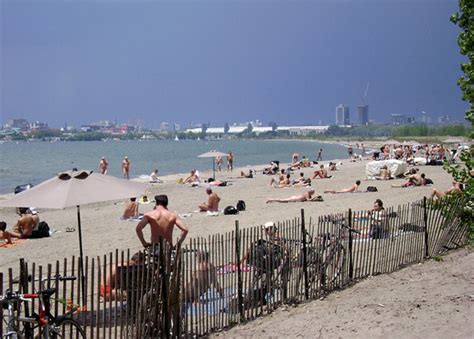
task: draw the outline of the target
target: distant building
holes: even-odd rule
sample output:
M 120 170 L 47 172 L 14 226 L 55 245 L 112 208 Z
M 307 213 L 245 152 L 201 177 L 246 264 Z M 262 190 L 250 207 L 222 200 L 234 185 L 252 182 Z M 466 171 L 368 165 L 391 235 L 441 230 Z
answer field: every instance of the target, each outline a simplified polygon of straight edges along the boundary
M 23 131 L 27 131 L 29 129 L 30 125 L 28 121 L 28 120 L 21 118 L 16 118 L 8 120 L 4 127 L 7 129 L 18 129 Z
M 160 127 L 160 131 L 162 132 L 166 132 L 170 130 L 170 126 L 168 122 L 161 122 Z
M 336 125 L 349 125 L 350 123 L 349 111 L 349 107 L 342 104 L 340 104 L 340 105 L 336 107 Z
M 407 123 L 407 117 L 403 114 L 391 114 L 391 121 L 392 125 L 402 125 Z
M 421 123 L 425 124 L 429 124 L 431 121 L 430 117 L 426 114 L 427 113 L 423 111 L 421 114 L 420 121 Z
M 173 125 L 173 131 L 176 131 L 174 132 L 180 131 L 181 128 L 180 125 L 181 124 L 175 123 Z
M 445 114 L 438 117 L 438 123 L 441 124 L 449 124 L 451 121 L 450 116 L 447 114 Z
M 37 122 L 32 122 L 30 125 L 30 129 L 33 131 L 48 130 L 49 128 L 47 123 L 43 122 L 35 121 Z
M 360 125 L 367 125 L 369 121 L 368 112 L 369 114 L 369 106 L 367 105 L 359 105 L 361 106 L 357 106 L 357 123 Z

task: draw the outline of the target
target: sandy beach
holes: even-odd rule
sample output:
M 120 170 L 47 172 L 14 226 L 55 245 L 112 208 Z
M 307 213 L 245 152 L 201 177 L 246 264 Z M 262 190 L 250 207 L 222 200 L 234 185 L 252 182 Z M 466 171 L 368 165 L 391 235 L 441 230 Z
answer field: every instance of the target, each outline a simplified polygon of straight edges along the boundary
M 305 304 L 297 308 L 284 308 L 264 318 L 234 329 L 224 335 L 231 337 L 279 337 L 286 333 L 289 327 L 296 328 L 293 337 L 369 337 L 383 337 L 396 333 L 406 337 L 424 337 L 425 329 L 431 328 L 433 332 L 428 337 L 444 337 L 450 333 L 447 328 L 456 329 L 457 337 L 465 337 L 473 330 L 462 328 L 468 321 L 468 316 L 473 314 L 472 303 L 474 294 L 472 277 L 472 254 L 462 250 L 450 256 L 442 263 L 431 262 L 424 265 L 419 265 L 386 275 L 368 279 L 350 289 L 330 295 L 327 299 Z M 299 217 L 301 209 L 305 210 L 305 218 L 313 218 L 330 213 L 343 212 L 350 208 L 356 211 L 370 209 L 377 198 L 382 199 L 386 207 L 395 206 L 415 201 L 431 194 L 433 188 L 445 190 L 451 186 L 452 178 L 439 166 L 420 167 L 420 171 L 435 182 L 432 186 L 401 188 L 392 188 L 391 184 L 402 184 L 404 179 L 381 181 L 365 180 L 365 167 L 368 160 L 353 162 L 343 159 L 331 179 L 313 179 L 312 187 L 325 201 L 284 204 L 276 203 L 266 204 L 267 198 L 285 198 L 305 192 L 310 188 L 274 188 L 270 186 L 271 177 L 260 172 L 252 179 L 238 179 L 240 170 L 217 172 L 216 179 L 229 181 L 229 186 L 213 188 L 221 198 L 220 208 L 236 204 L 238 200 L 245 200 L 247 210 L 237 215 L 210 216 L 195 212 L 199 204 L 207 200 L 205 188 L 178 184 L 176 180 L 188 174 L 179 174 L 163 177 L 164 183 L 151 185 L 148 194 L 151 198 L 156 194 L 167 194 L 170 200 L 169 209 L 187 217 L 182 218 L 189 229 L 188 241 L 192 238 L 233 231 L 236 219 L 242 228 L 261 225 L 269 221 L 284 221 Z M 51 228 L 58 231 L 49 238 L 29 240 L 9 248 L 0 248 L 0 272 L 6 274 L 8 268 L 13 267 L 16 275 L 20 258 L 42 265 L 79 255 L 76 208 L 69 208 L 64 210 L 39 210 L 41 219 L 47 221 Z M 142 248 L 135 234 L 136 221 L 119 220 L 126 201 L 116 201 L 81 206 L 84 248 L 87 256 L 94 257 L 129 248 L 132 253 Z M 361 190 L 365 190 L 367 186 L 376 186 L 379 192 L 346 194 L 323 194 L 325 190 L 347 188 L 357 180 L 362 180 Z M 17 217 L 13 208 L 1 208 L 0 213 L 11 228 Z M 302 172 L 309 177 L 316 168 L 307 168 L 293 172 L 292 177 L 296 178 Z M 140 212 L 145 213 L 154 207 L 150 204 L 140 204 Z M 202 179 L 211 176 L 211 172 L 201 172 Z M 454 318 L 458 325 L 447 321 Z M 75 228 L 76 232 L 66 232 L 70 228 Z M 470 269 L 471 273 L 466 275 L 466 269 Z M 315 316 L 321 321 L 313 322 Z M 149 236 L 148 227 L 144 235 Z
M 148 195 L 152 197 L 156 194 L 167 194 L 170 200 L 169 209 L 183 215 L 188 215 L 183 219 L 189 230 L 188 239 L 196 237 L 206 237 L 212 234 L 233 231 L 236 219 L 242 228 L 261 225 L 268 221 L 280 221 L 289 220 L 300 216 L 300 211 L 303 207 L 307 218 L 344 211 L 350 208 L 354 210 L 365 210 L 371 208 L 375 199 L 382 199 L 386 207 L 396 206 L 429 196 L 434 187 L 445 191 L 450 187 L 452 179 L 440 166 L 425 166 L 420 169 L 435 182 L 433 186 L 402 188 L 392 188 L 391 184 L 401 184 L 403 179 L 384 181 L 362 181 L 361 187 L 363 191 L 369 185 L 378 187 L 378 192 L 351 194 L 324 194 L 323 190 L 347 188 L 356 181 L 365 179 L 365 166 L 368 160 L 353 162 L 344 159 L 331 179 L 316 179 L 312 181 L 312 187 L 318 195 L 323 195 L 324 202 L 313 202 L 281 204 L 277 203 L 267 204 L 266 198 L 283 198 L 304 193 L 309 188 L 274 188 L 269 185 L 271 177 L 260 172 L 252 179 L 237 179 L 241 169 L 236 169 L 232 172 L 216 172 L 216 179 L 229 181 L 230 185 L 226 187 L 215 187 L 214 191 L 221 197 L 220 208 L 236 204 L 238 200 L 245 200 L 248 210 L 237 215 L 221 215 L 213 217 L 202 213 L 196 213 L 199 204 L 208 200 L 204 187 L 193 187 L 177 184 L 175 180 L 188 174 L 180 174 L 163 177 L 164 183 L 150 185 Z M 28 261 L 44 264 L 78 255 L 77 213 L 75 207 L 62 210 L 39 210 L 41 220 L 45 220 L 51 228 L 58 231 L 50 238 L 30 240 L 10 248 L 0 248 L 0 271 L 4 272 L 10 267 L 18 267 L 18 258 L 24 258 Z M 120 217 L 125 206 L 125 201 L 115 201 L 81 206 L 81 215 L 85 255 L 91 257 L 100 256 L 119 249 L 138 250 L 142 247 L 135 234 L 136 221 L 123 221 Z M 17 219 L 14 208 L 0 208 L 1 218 L 11 227 Z M 140 213 L 147 212 L 153 208 L 153 204 L 140 204 Z M 306 168 L 301 171 L 310 176 L 316 168 Z M 213 173 L 201 172 L 201 178 L 208 178 Z M 65 232 L 70 228 L 75 228 L 77 232 Z M 292 177 L 296 178 L 300 171 L 295 171 Z M 9 195 L 5 195 L 0 198 L 5 199 Z

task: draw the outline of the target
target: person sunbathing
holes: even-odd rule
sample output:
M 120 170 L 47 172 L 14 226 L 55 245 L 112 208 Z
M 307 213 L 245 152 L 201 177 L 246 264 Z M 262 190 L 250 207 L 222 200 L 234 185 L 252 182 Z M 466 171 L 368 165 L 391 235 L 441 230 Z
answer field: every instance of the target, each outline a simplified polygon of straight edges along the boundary
M 375 176 L 375 179 L 380 180 L 387 180 L 391 179 L 391 173 L 389 169 L 388 169 L 386 165 L 385 165 L 383 166 L 382 166 L 378 174 L 378 175 Z
M 196 266 L 191 274 L 190 281 L 186 285 L 184 292 L 184 300 L 186 304 L 198 303 L 202 295 L 204 295 L 212 285 L 223 298 L 224 295 L 224 291 L 217 278 L 217 272 L 215 266 L 210 261 L 208 252 L 199 251 L 196 255 Z
M 198 175 L 196 170 L 195 169 L 191 170 L 191 171 L 189 176 L 183 180 L 183 184 L 188 184 L 199 183 L 200 181 L 199 175 Z
M 357 180 L 353 185 L 348 188 L 343 189 L 338 191 L 334 190 L 327 190 L 323 192 L 325 193 L 330 193 L 334 194 L 339 193 L 351 193 L 358 192 L 361 181 L 359 180 Z
M 326 178 L 330 178 L 333 176 L 328 175 L 328 171 L 325 169 L 323 164 L 321 164 L 319 170 L 315 171 L 314 172 L 312 179 L 316 179 L 318 177 L 323 179 Z
M 240 177 L 243 178 L 254 178 L 254 171 L 251 169 L 250 168 L 248 174 L 247 174 L 243 171 L 240 172 Z
M 332 171 L 337 171 L 337 167 L 335 162 L 329 162 L 329 170 Z
M 392 187 L 404 187 L 417 186 L 421 186 L 426 185 L 425 176 L 424 172 L 420 174 L 416 173 L 418 174 L 413 174 L 409 176 L 408 177 L 406 181 L 402 185 L 398 185 L 392 184 Z
M 139 217 L 139 213 L 138 211 L 139 205 L 135 197 L 131 197 L 129 202 L 127 202 L 127 203 L 122 216 L 122 219 L 126 219 L 137 218 Z
M 2 239 L 8 244 L 12 244 L 12 235 L 9 233 L 11 232 L 6 231 L 7 226 L 6 222 L 2 221 L 0 223 L 0 239 Z
M 206 188 L 206 192 L 208 195 L 208 201 L 209 202 L 200 204 L 199 207 L 200 212 L 213 211 L 218 211 L 219 203 L 221 199 L 217 194 L 213 192 L 211 188 Z
M 315 192 L 314 190 L 309 190 L 303 194 L 289 197 L 289 198 L 280 199 L 278 198 L 273 198 L 267 199 L 266 203 L 279 202 L 279 203 L 298 202 L 302 202 L 311 201 Z
M 452 183 L 452 187 L 447 190 L 448 191 L 443 192 L 436 189 L 433 189 L 431 196 L 432 199 L 435 200 L 439 199 L 447 195 L 451 195 L 459 193 L 462 193 L 463 189 L 463 184 L 453 181 Z
M 280 175 L 280 181 L 278 181 L 274 178 L 272 178 L 270 185 L 276 188 L 291 187 L 290 174 L 287 174 L 285 177 L 284 175 L 282 180 Z

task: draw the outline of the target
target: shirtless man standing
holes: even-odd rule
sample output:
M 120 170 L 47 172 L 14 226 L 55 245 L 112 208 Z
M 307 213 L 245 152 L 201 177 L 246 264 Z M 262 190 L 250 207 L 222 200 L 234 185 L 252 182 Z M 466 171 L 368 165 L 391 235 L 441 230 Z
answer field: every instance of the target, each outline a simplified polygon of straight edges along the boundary
M 122 162 L 122 172 L 125 179 L 129 179 L 129 174 L 131 165 L 129 160 L 128 157 L 129 156 L 125 156 Z
M 175 213 L 168 211 L 167 207 L 168 205 L 168 197 L 165 195 L 157 195 L 155 198 L 156 205 L 154 209 L 144 215 L 143 219 L 137 224 L 136 229 L 137 237 L 145 248 L 159 243 L 159 238 L 162 237 L 171 245 L 173 245 L 173 231 L 175 224 L 181 231 L 180 237 L 178 240 L 178 245 L 181 245 L 188 233 L 188 229 L 179 217 Z M 151 236 L 150 242 L 148 242 L 144 239 L 143 230 L 147 224 L 150 224 Z
M 201 212 L 210 211 L 216 211 L 218 210 L 218 206 L 221 199 L 217 194 L 213 192 L 211 188 L 207 188 L 206 191 L 209 197 L 208 196 L 208 201 L 207 203 L 203 203 L 199 205 L 199 209 Z
M 106 175 L 108 170 L 108 162 L 105 157 L 102 157 L 99 163 L 99 173 Z
M 267 199 L 266 203 L 277 202 L 283 203 L 294 202 L 302 202 L 309 201 L 311 200 L 313 195 L 316 192 L 313 190 L 311 190 L 301 195 L 296 196 L 292 196 L 288 198 L 282 199 Z
M 232 171 L 234 166 L 234 156 L 232 152 L 230 150 L 227 155 L 227 167 L 228 171 Z

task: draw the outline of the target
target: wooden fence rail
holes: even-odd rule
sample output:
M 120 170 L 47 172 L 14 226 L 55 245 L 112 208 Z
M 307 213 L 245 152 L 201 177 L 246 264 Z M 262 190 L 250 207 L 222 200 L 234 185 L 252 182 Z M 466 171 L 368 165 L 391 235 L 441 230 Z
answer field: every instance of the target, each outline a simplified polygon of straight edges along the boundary
M 81 311 L 72 316 L 84 327 L 88 338 L 121 338 L 184 337 L 203 336 L 270 313 L 282 304 L 296 303 L 321 297 L 335 290 L 344 288 L 359 280 L 373 275 L 391 272 L 410 264 L 419 262 L 465 244 L 469 227 L 462 219 L 462 208 L 466 202 L 464 197 L 457 197 L 435 202 L 424 200 L 387 209 L 381 214 L 370 214 L 364 211 L 349 210 L 345 213 L 328 215 L 315 219 L 305 217 L 303 209 L 299 218 L 276 223 L 275 227 L 240 228 L 237 222 L 234 231 L 191 240 L 182 248 L 172 249 L 165 241 L 143 252 L 131 254 L 129 249 L 94 258 L 84 257 L 85 286 L 80 280 L 59 282 L 58 276 L 80 276 L 80 258 L 53 262 L 45 267 L 20 260 L 20 277 L 14 278 L 12 269 L 0 273 L 0 296 L 7 290 L 17 290 L 24 293 L 55 286 L 56 290 L 51 307 L 52 314 L 56 316 L 64 314 L 75 305 L 81 306 Z M 38 309 L 38 303 L 33 302 L 20 310 L 22 314 L 30 314 Z M 1 319 L 0 338 L 5 331 L 4 311 L 0 308 Z

